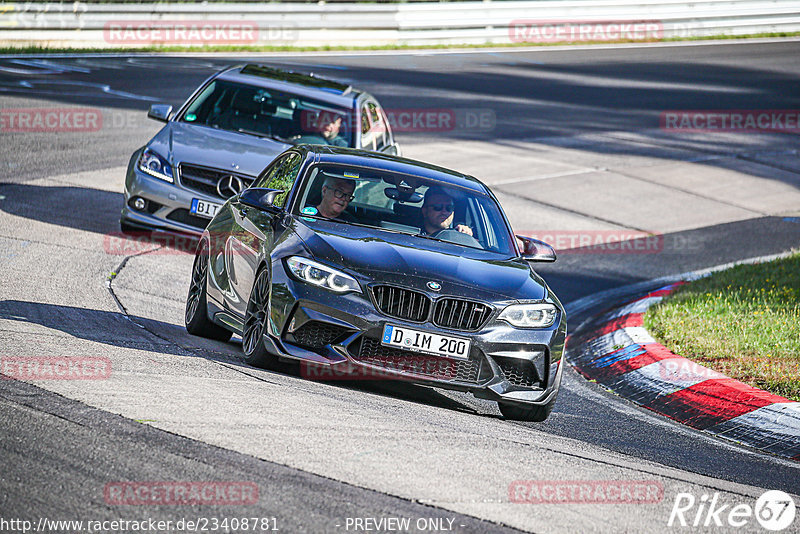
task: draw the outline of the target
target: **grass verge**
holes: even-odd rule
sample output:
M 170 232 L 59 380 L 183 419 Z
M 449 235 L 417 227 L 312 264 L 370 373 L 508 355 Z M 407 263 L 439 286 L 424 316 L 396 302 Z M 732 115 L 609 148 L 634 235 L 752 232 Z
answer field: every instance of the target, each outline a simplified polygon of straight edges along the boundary
M 648 310 L 644 317 L 644 325 L 657 340 L 675 353 L 698 362 L 735 379 L 796 401 L 800 401 L 800 252 L 787 258 L 761 264 L 741 265 L 682 286 L 673 294 Z
M 72 48 L 39 46 L 0 46 L 0 54 L 23 54 L 28 55 L 62 53 L 115 53 L 119 54 L 142 53 L 174 53 L 183 52 L 206 53 L 235 52 L 306 52 L 347 51 L 445 49 L 499 48 L 542 47 L 554 46 L 618 44 L 716 40 L 734 40 L 760 38 L 783 38 L 800 36 L 800 32 L 774 32 L 740 35 L 713 35 L 715 36 L 667 38 L 659 40 L 640 40 L 561 42 L 543 43 L 531 42 L 507 43 L 410 45 L 350 46 L 263 46 L 241 45 L 196 45 L 192 46 L 170 45 L 122 48 L 122 47 Z

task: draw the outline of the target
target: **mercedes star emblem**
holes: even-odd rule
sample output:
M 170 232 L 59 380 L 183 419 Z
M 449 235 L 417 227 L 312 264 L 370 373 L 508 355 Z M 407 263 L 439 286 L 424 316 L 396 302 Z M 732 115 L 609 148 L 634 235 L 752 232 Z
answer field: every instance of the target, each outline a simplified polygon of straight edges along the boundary
M 229 175 L 220 179 L 217 184 L 216 189 L 220 197 L 227 199 L 240 193 L 244 190 L 244 184 L 241 179 L 233 175 Z

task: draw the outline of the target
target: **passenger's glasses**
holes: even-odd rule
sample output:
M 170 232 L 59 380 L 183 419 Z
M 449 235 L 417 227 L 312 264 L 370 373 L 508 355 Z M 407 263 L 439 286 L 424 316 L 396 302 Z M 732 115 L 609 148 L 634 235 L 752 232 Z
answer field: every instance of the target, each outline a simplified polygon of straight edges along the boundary
M 338 199 L 344 199 L 346 198 L 348 202 L 352 201 L 354 199 L 354 195 L 348 193 L 337 188 L 333 189 L 334 196 Z

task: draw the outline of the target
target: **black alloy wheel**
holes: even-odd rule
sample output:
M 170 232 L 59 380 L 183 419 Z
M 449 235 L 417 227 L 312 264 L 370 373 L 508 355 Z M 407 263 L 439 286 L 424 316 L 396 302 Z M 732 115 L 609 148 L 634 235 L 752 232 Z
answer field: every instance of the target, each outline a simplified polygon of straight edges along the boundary
M 208 318 L 207 309 L 207 296 L 206 289 L 209 261 L 209 250 L 207 241 L 203 240 L 199 246 L 196 254 L 192 271 L 192 277 L 185 308 L 185 325 L 188 332 L 193 335 L 225 342 L 231 338 L 232 332 L 214 323 Z

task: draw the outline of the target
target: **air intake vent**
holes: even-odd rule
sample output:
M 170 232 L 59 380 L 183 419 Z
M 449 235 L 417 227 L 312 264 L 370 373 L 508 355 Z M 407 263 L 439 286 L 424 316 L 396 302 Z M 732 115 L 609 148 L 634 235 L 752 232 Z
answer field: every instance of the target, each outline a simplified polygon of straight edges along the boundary
M 423 293 L 411 290 L 390 286 L 381 285 L 373 288 L 373 292 L 378 309 L 383 313 L 389 316 L 405 320 L 417 322 L 422 322 L 426 321 L 429 315 L 431 305 L 431 301 L 429 297 Z
M 314 349 L 318 349 L 336 341 L 352 331 L 340 326 L 318 321 L 308 321 L 297 330 L 287 335 L 287 340 L 298 345 Z
M 369 338 L 361 338 L 349 346 L 349 351 L 352 357 L 357 361 L 403 374 L 421 376 L 435 380 L 477 383 L 481 365 L 479 361 L 472 360 L 454 360 L 447 358 L 410 352 L 405 350 L 383 346 L 380 341 Z
M 488 305 L 476 302 L 449 298 L 438 300 L 436 304 L 433 323 L 441 327 L 462 330 L 476 330 L 483 326 L 489 318 L 493 309 Z

